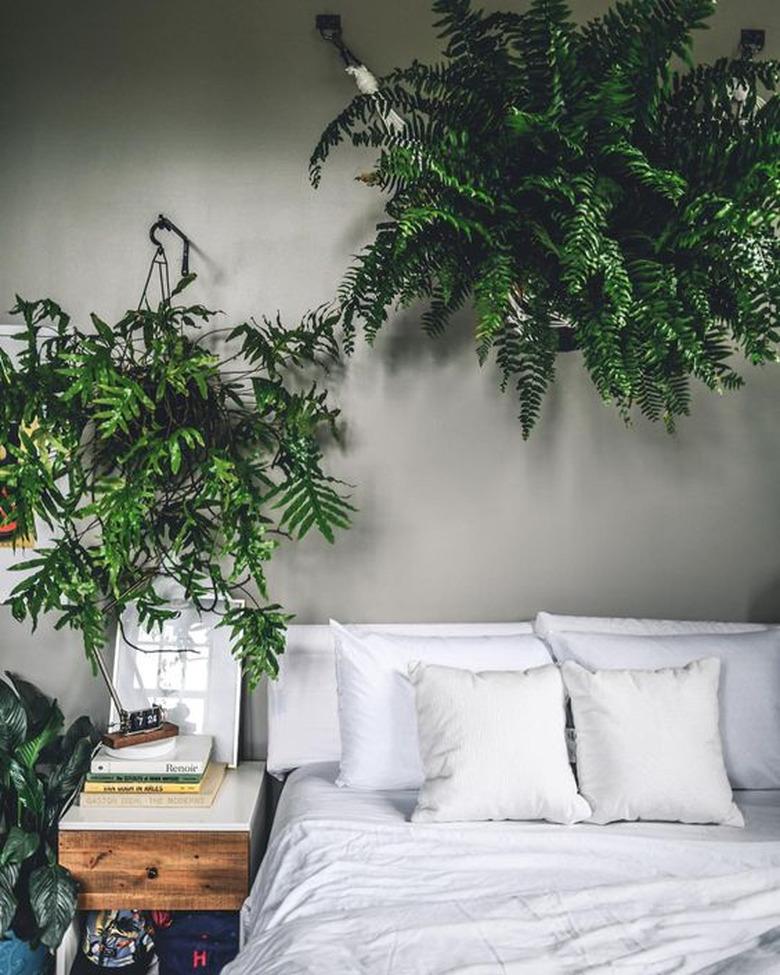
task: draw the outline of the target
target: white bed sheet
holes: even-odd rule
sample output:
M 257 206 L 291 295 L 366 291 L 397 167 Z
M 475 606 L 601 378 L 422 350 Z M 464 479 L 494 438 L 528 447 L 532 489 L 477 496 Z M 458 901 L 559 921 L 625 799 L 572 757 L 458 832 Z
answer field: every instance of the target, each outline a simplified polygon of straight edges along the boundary
M 320 765 L 297 770 L 285 785 L 266 857 L 245 908 L 245 947 L 225 975 L 346 975 L 350 973 L 473 975 L 628 971 L 642 975 L 780 972 L 780 791 L 737 793 L 747 828 L 638 823 L 605 826 L 502 823 L 413 825 L 408 820 L 416 798 L 413 792 L 362 793 L 335 788 L 336 765 Z

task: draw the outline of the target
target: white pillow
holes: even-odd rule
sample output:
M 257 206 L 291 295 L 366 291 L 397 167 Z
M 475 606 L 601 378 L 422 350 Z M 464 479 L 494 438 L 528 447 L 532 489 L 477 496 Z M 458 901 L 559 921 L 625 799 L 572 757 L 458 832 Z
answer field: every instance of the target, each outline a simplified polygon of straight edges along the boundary
M 267 768 L 270 774 L 280 777 L 294 768 L 313 763 L 339 762 L 341 751 L 339 732 L 334 643 L 331 628 L 327 625 L 306 625 L 294 624 L 288 627 L 285 653 L 279 659 L 280 668 L 278 678 L 267 682 L 268 727 L 268 747 Z M 380 632 L 421 636 L 486 635 L 503 635 L 533 632 L 532 623 L 527 621 L 512 623 L 413 623 L 371 624 L 371 629 Z
M 582 632 L 619 633 L 638 635 L 673 635 L 703 633 L 731 633 L 760 631 L 772 628 L 765 624 L 734 622 L 674 620 L 643 618 L 595 617 L 554 614 L 540 611 L 534 619 L 533 628 L 535 633 L 546 640 L 556 633 Z
M 337 784 L 357 789 L 369 790 L 418 788 L 424 779 L 419 752 L 413 690 L 407 676 L 408 665 L 414 660 L 477 670 L 525 669 L 552 663 L 552 659 L 543 641 L 532 635 L 461 637 L 427 637 L 383 634 L 344 627 L 331 620 L 336 645 L 336 669 L 341 747 L 341 763 Z
M 704 657 L 718 657 L 722 666 L 720 689 L 720 723 L 726 767 L 732 786 L 741 789 L 780 789 L 780 631 L 766 630 L 762 632 L 699 634 L 668 636 L 623 636 L 615 634 L 571 633 L 552 636 L 549 641 L 557 661 L 574 660 L 592 670 L 623 668 L 655 669 L 682 665 Z
M 718 727 L 718 683 L 721 661 L 713 658 L 691 662 L 686 667 L 657 670 L 604 670 L 592 672 L 569 660 L 562 665 L 563 678 L 570 698 L 576 733 L 577 771 L 580 791 L 592 808 L 591 822 L 603 824 L 619 820 L 655 820 L 744 826 L 743 817 L 735 805 L 724 766 Z
M 415 663 L 409 671 L 415 694 L 420 749 L 425 777 L 412 818 L 413 822 L 479 821 L 484 820 L 542 820 L 570 824 L 589 817 L 591 808 L 579 794 L 568 760 L 565 732 L 565 695 L 559 669 L 551 665 L 518 672 L 479 672 Z

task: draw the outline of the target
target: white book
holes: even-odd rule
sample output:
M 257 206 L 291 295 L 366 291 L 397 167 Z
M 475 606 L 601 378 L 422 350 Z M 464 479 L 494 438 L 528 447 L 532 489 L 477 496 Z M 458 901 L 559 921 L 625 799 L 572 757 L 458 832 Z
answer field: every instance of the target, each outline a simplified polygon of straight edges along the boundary
M 176 737 L 173 750 L 162 757 L 141 759 L 119 758 L 108 754 L 105 746 L 101 746 L 92 758 L 90 770 L 93 774 L 180 775 L 202 775 L 207 768 L 212 748 L 213 738 L 209 735 L 180 735 Z

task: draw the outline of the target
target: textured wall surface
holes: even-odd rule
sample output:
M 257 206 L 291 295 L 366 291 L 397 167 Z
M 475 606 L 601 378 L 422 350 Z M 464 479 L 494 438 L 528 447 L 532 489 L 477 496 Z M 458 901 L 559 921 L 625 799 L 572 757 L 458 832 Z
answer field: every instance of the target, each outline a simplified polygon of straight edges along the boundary
M 575 353 L 561 359 L 558 381 L 531 442 L 523 444 L 511 397 L 500 397 L 490 367 L 478 370 L 465 318 L 444 344 L 420 336 L 414 314 L 407 313 L 389 326 L 371 353 L 361 347 L 332 388 L 347 421 L 344 451 L 331 453 L 332 468 L 355 484 L 356 526 L 333 547 L 312 539 L 284 553 L 272 573 L 273 593 L 302 620 L 504 620 L 528 617 L 541 608 L 564 612 L 763 619 L 780 617 L 780 518 L 777 501 L 780 466 L 780 375 L 776 368 L 749 371 L 747 390 L 722 398 L 703 392 L 675 438 L 639 419 L 631 429 L 598 400 Z M 318 133 L 354 92 L 334 50 L 321 43 L 312 26 L 320 5 L 309 0 L 142 0 L 5 1 L 0 39 L 0 304 L 9 309 L 15 293 L 53 296 L 79 319 L 94 310 L 111 317 L 137 302 L 151 253 L 145 232 L 160 210 L 180 224 L 194 239 L 195 297 L 235 319 L 278 309 L 290 320 L 330 297 L 350 257 L 368 236 L 379 212 L 372 192 L 352 179 L 365 162 L 348 149 L 337 154 L 317 193 L 307 183 L 307 157 Z M 74 634 L 56 634 L 46 622 L 34 636 L 0 609 L 0 654 L 4 667 L 20 670 L 60 696 L 70 714 L 84 708 L 105 715 L 105 692 L 91 676 Z M 416 0 L 339 0 L 349 42 L 378 74 L 414 57 L 434 57 L 437 45 L 427 4 Z M 741 26 L 767 28 L 769 54 L 780 55 L 780 7 L 775 0 L 724 0 L 710 31 L 700 36 L 696 52 L 705 59 L 735 51 Z M 263 753 L 263 702 L 256 696 L 246 711 L 246 738 L 253 753 Z M 606 4 L 577 0 L 578 16 L 599 12 Z

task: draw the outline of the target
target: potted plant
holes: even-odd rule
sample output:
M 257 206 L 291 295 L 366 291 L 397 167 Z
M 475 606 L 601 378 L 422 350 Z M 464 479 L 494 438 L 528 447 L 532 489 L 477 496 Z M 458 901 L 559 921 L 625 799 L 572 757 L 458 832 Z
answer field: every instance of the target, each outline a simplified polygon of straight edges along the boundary
M 532 0 L 524 12 L 481 11 L 468 0 L 433 0 L 444 51 L 436 64 L 413 63 L 387 73 L 374 92 L 359 94 L 325 130 L 310 160 L 314 185 L 331 150 L 343 141 L 377 150 L 376 166 L 361 179 L 383 194 L 385 214 L 374 235 L 346 275 L 337 297 L 348 349 L 360 328 L 371 342 L 395 305 L 428 304 L 420 323 L 431 335 L 441 335 L 454 312 L 473 303 L 476 312 L 475 339 L 480 362 L 495 355 L 502 388 L 515 387 L 524 436 L 529 434 L 554 373 L 563 323 L 599 393 L 628 418 L 634 406 L 672 427 L 676 417 L 689 411 L 691 378 L 719 392 L 742 384 L 734 351 L 755 365 L 777 359 L 780 247 L 775 225 L 780 204 L 780 99 L 776 94 L 780 61 L 723 58 L 711 64 L 692 65 L 692 34 L 715 12 L 716 0 L 623 0 L 589 23 L 577 24 L 567 0 Z
M 56 836 L 59 817 L 86 773 L 97 736 L 90 720 L 82 715 L 63 733 L 64 719 L 58 704 L 28 682 L 15 675 L 7 674 L 8 681 L 0 681 L 0 900 L 0 971 L 24 975 L 34 975 L 48 967 L 48 952 L 58 946 L 76 911 L 77 884 L 69 872 L 57 864 Z
M 95 664 L 109 629 L 131 602 L 145 627 L 179 616 L 166 597 L 173 587 L 200 611 L 239 596 L 246 605 L 226 611 L 222 622 L 231 628 L 234 649 L 251 688 L 266 674 L 275 675 L 289 616 L 267 597 L 266 567 L 281 540 L 299 539 L 315 528 L 331 543 L 337 530 L 348 528 L 352 509 L 341 483 L 323 469 L 323 439 L 336 429 L 337 412 L 312 377 L 339 356 L 331 317 L 310 313 L 297 327 L 286 328 L 278 318 L 213 328 L 215 313 L 198 304 L 178 304 L 178 295 L 195 278 L 190 274 L 158 307 L 133 309 L 112 325 L 93 314 L 91 328 L 78 327 L 53 300 L 18 301 L 14 312 L 21 317 L 15 358 L 0 350 L 0 444 L 7 444 L 12 462 L 0 467 L 0 486 L 13 498 L 13 516 L 20 538 L 35 534 L 35 521 L 47 525 L 52 540 L 16 567 L 24 574 L 9 600 L 15 619 L 36 621 L 44 611 L 59 614 L 55 625 L 80 631 L 87 655 Z

